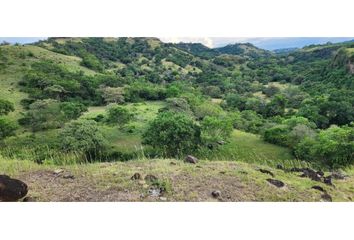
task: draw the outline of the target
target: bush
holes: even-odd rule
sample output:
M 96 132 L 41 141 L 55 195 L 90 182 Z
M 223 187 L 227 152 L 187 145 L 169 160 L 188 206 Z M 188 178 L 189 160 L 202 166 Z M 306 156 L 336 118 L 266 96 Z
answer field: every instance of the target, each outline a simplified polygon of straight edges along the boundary
M 107 111 L 107 115 L 106 122 L 110 124 L 118 125 L 121 127 L 130 122 L 133 117 L 133 114 L 129 112 L 129 110 L 123 107 L 119 106 L 110 106 Z
M 305 160 L 316 160 L 332 167 L 347 166 L 354 163 L 354 128 L 348 126 L 340 127 L 336 126 L 332 126 L 325 130 L 320 131 L 320 132 L 315 139 L 306 138 L 300 142 L 296 148 L 295 151 L 296 156 Z
M 0 141 L 7 137 L 15 135 L 15 130 L 17 129 L 17 125 L 14 123 L 6 119 L 2 118 L 0 118 Z
M 206 117 L 207 116 L 212 116 L 217 117 L 222 115 L 226 115 L 222 108 L 218 104 L 214 104 L 210 102 L 205 102 L 195 107 L 195 110 L 194 110 L 196 118 L 200 120 Z
M 204 142 L 208 143 L 212 142 L 216 142 L 222 140 L 227 140 L 230 136 L 233 130 L 233 128 L 231 120 L 227 118 L 219 118 L 206 116 L 201 123 L 202 134 L 202 138 Z
M 263 134 L 264 140 L 270 143 L 277 144 L 277 145 L 286 146 L 287 144 L 287 140 L 289 132 L 289 127 L 285 125 L 278 125 L 268 129 L 266 129 Z
M 162 112 L 158 114 L 157 118 L 150 123 L 148 128 L 143 135 L 143 143 L 150 145 L 154 148 L 160 153 L 166 156 L 173 157 L 177 157 L 182 155 L 186 153 L 191 153 L 197 149 L 201 141 L 200 134 L 200 127 L 189 117 L 183 114 L 170 112 Z
M 0 116 L 4 115 L 8 115 L 7 114 L 14 111 L 15 109 L 14 110 L 14 105 L 10 102 L 9 101 L 0 99 Z
M 166 100 L 166 105 L 168 105 L 164 108 L 160 110 L 163 111 L 169 111 L 179 113 L 183 113 L 192 116 L 193 114 L 189 105 L 187 101 L 183 98 L 169 98 L 167 99 Z
M 89 120 L 85 120 L 83 121 L 74 121 L 66 125 L 62 130 L 59 135 L 60 148 L 66 152 L 81 152 L 85 154 L 90 160 L 96 157 L 101 154 L 106 147 L 106 141 L 100 131 L 95 121 Z
M 61 103 L 60 107 L 65 116 L 68 120 L 75 119 L 79 118 L 82 114 L 82 113 L 87 111 L 88 110 L 86 106 L 80 103 L 72 102 L 63 102 L 65 103 Z
M 249 110 L 246 110 L 241 112 L 234 112 L 230 114 L 229 115 L 232 120 L 232 123 L 234 128 L 248 132 L 255 133 L 259 133 L 261 130 L 264 124 L 264 120 L 261 115 L 260 115 L 253 111 Z
M 61 110 L 60 102 L 50 99 L 46 99 L 44 100 L 39 100 L 33 103 L 29 106 L 29 110 L 25 113 L 23 118 L 19 119 L 20 124 L 30 128 L 34 132 L 42 130 L 58 128 L 62 126 L 66 119 L 64 114 Z

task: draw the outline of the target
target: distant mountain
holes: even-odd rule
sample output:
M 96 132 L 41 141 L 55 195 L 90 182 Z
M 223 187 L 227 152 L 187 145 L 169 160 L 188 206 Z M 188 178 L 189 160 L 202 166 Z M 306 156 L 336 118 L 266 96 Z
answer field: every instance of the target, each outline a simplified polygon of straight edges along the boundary
M 204 58 L 211 58 L 216 56 L 220 53 L 214 49 L 208 47 L 200 43 L 176 43 L 178 44 L 173 44 L 173 45 L 182 50 L 184 50 L 197 56 Z
M 209 48 L 204 45 L 200 43 L 179 43 L 177 44 L 172 44 L 176 47 L 180 49 L 188 52 L 194 55 L 204 58 L 211 58 L 216 57 L 223 54 L 234 55 L 245 57 L 256 58 L 270 56 L 274 53 L 263 49 L 258 48 L 250 43 L 240 43 L 230 44 L 226 46 L 222 47 L 214 48 Z
M 273 50 L 274 53 L 279 54 L 285 54 L 290 53 L 299 49 L 300 48 L 296 48 L 296 47 L 294 48 L 285 48 L 277 49 Z

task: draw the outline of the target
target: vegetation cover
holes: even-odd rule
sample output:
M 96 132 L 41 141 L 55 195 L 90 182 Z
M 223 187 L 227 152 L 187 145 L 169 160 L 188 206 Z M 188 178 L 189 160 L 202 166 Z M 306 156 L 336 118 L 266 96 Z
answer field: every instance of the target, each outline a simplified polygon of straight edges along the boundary
M 238 161 L 269 166 L 308 167 L 327 170 L 344 169 L 350 168 L 354 162 L 354 50 L 354 42 L 305 46 L 301 49 L 273 52 L 257 48 L 251 44 L 235 44 L 212 49 L 200 44 L 188 43 L 170 44 L 155 38 L 51 38 L 33 44 L 23 45 L 12 45 L 4 44 L 0 46 L 0 155 L 7 159 L 22 159 L 45 165 L 61 165 L 90 162 L 123 161 L 141 159 L 170 158 L 183 159 L 189 154 L 204 160 Z

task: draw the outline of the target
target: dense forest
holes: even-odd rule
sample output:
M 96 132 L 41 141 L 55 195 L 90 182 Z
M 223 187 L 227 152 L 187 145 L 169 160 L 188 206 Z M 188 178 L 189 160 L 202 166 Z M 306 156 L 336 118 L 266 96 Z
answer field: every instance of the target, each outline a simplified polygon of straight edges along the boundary
M 103 161 L 125 161 L 138 158 L 183 158 L 189 154 L 203 159 L 218 160 L 248 160 L 253 157 L 235 151 L 238 147 L 237 138 L 244 133 L 248 136 L 259 136 L 266 149 L 279 146 L 280 156 L 274 151 L 268 155 L 261 153 L 257 158 L 273 166 L 287 160 L 304 162 L 327 169 L 346 167 L 354 164 L 354 42 L 307 46 L 303 48 L 272 52 L 258 48 L 249 43 L 235 44 L 212 49 L 196 43 L 164 43 L 155 38 L 51 38 L 28 45 L 9 45 L 5 43 L 0 46 L 0 74 L 1 78 L 0 113 L 0 133 L 1 155 L 11 158 L 30 159 L 39 164 L 64 164 Z

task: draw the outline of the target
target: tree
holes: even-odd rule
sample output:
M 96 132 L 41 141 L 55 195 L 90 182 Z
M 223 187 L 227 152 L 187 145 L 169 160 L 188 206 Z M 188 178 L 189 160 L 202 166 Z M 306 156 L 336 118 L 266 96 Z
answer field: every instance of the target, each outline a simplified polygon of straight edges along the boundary
M 214 117 L 206 116 L 201 123 L 202 134 L 202 138 L 204 142 L 214 142 L 223 140 L 227 140 L 230 136 L 233 130 L 233 128 L 231 120 L 227 118 L 218 118 Z
M 166 107 L 163 108 L 162 111 L 169 111 L 173 112 L 182 113 L 192 116 L 193 114 L 189 105 L 186 99 L 182 98 L 169 98 L 167 99 L 166 100 Z
M 19 123 L 32 129 L 33 133 L 34 132 L 42 130 L 58 128 L 62 126 L 66 120 L 65 114 L 61 110 L 61 105 L 58 101 L 50 99 L 43 100 L 39 100 L 33 103 L 29 106 L 29 110 L 24 114 L 23 118 L 19 119 Z
M 65 125 L 65 126 L 62 130 L 59 135 L 59 140 L 61 149 L 67 152 L 81 152 L 85 154 L 90 157 L 96 156 L 102 153 L 106 146 L 106 141 L 99 129 L 96 122 L 91 120 L 86 120 L 80 121 L 76 120 Z
M 234 128 L 248 132 L 255 133 L 259 133 L 264 124 L 264 120 L 261 115 L 260 115 L 253 111 L 249 110 L 244 110 L 246 111 L 238 112 L 234 112 L 230 114 L 229 113 L 231 120 L 232 118 L 232 123 Z
M 282 95 L 275 95 L 270 102 L 266 105 L 265 112 L 265 116 L 269 117 L 276 116 L 283 116 L 285 112 L 286 100 L 286 98 Z
M 271 97 L 280 92 L 280 89 L 277 87 L 273 85 L 268 86 L 270 87 L 264 88 L 262 92 L 268 97 Z
M 15 135 L 15 130 L 17 129 L 17 125 L 14 123 L 6 119 L 2 118 L 0 118 L 0 141 L 6 138 L 7 137 Z
M 246 99 L 243 97 L 237 94 L 230 94 L 228 95 L 227 95 L 225 100 L 226 100 L 227 107 L 232 109 L 236 109 L 241 110 L 239 111 L 245 110 Z
M 220 105 L 209 102 L 205 102 L 195 107 L 195 110 L 194 110 L 196 118 L 201 120 L 207 116 L 213 116 L 217 117 L 222 115 L 226 115 L 222 108 L 221 109 Z
M 81 103 L 77 102 L 64 102 L 60 104 L 60 108 L 61 110 L 64 114 L 67 120 L 70 120 L 79 118 L 82 114 L 82 113 L 87 111 L 88 110 L 86 106 Z
M 124 95 L 124 88 L 120 87 L 101 87 L 100 90 L 104 99 L 106 103 L 115 103 L 120 104 L 125 102 Z
M 119 106 L 115 105 L 117 106 L 112 106 L 108 108 L 106 122 L 110 124 L 116 124 L 120 126 L 121 127 L 128 123 L 132 119 L 133 115 L 133 114 L 129 112 L 129 110 L 123 107 Z
M 147 130 L 143 135 L 143 143 L 150 145 L 156 149 L 159 153 L 166 156 L 173 157 L 181 156 L 182 154 L 191 153 L 198 148 L 201 141 L 200 132 L 200 127 L 189 117 L 185 115 L 180 113 L 166 112 L 161 112 L 149 125 Z
M 0 99 L 0 116 L 9 114 L 9 113 L 14 111 L 15 110 L 14 107 L 13 103 L 9 102 L 10 101 Z
M 354 128 L 351 126 L 337 127 L 339 126 L 332 126 L 329 128 L 321 131 L 314 139 L 306 138 L 301 141 L 296 148 L 295 151 L 296 156 L 302 159 L 313 161 L 318 161 L 333 167 L 347 166 L 354 163 Z

